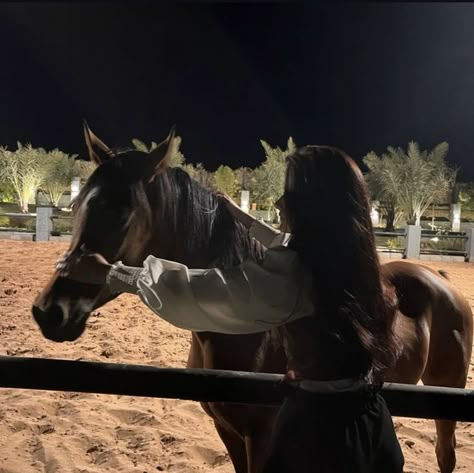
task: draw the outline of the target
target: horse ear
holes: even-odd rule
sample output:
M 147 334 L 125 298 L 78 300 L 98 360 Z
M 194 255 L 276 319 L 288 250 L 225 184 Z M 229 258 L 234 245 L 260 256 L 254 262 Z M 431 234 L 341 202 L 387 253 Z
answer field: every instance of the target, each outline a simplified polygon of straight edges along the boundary
M 99 166 L 109 159 L 113 158 L 113 153 L 108 146 L 93 133 L 90 129 L 86 121 L 83 119 L 83 126 L 85 139 L 89 154 L 90 160 Z
M 153 176 L 162 173 L 169 166 L 172 156 L 175 137 L 175 126 L 173 126 L 167 138 L 162 142 L 153 150 L 149 153 L 153 172 Z

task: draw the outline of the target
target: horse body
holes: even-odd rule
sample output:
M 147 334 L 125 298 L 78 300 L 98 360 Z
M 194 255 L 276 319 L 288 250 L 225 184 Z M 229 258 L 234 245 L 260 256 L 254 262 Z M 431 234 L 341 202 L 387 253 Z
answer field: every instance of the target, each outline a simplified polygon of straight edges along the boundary
M 75 208 L 76 216 L 70 253 L 74 254 L 83 244 L 90 250 L 101 253 L 109 260 L 122 260 L 125 264 L 139 266 L 148 255 L 179 261 L 191 267 L 228 267 L 239 263 L 247 257 L 260 258 L 264 252 L 249 236 L 247 231 L 232 219 L 224 204 L 178 169 L 160 170 L 170 151 L 171 138 L 149 155 L 133 151 L 110 159 L 111 153 L 99 139 L 90 157 L 97 161 L 101 147 L 110 162 L 100 165 L 82 190 Z M 447 280 L 428 268 L 405 262 L 391 262 L 382 266 L 383 275 L 394 285 L 400 300 L 400 312 L 397 318 L 397 331 L 403 343 L 403 351 L 397 365 L 389 377 L 389 381 L 415 383 L 422 379 L 426 384 L 465 387 L 472 345 L 472 312 L 465 299 Z M 187 367 L 285 373 L 286 361 L 283 350 L 270 332 L 250 335 L 228 335 L 198 332 L 193 334 Z M 203 408 L 214 420 L 217 431 L 226 446 L 237 473 L 259 473 L 265 460 L 277 408 L 225 403 L 204 403 Z M 45 337 L 57 341 L 75 340 L 83 333 L 89 313 L 115 297 L 104 288 L 78 283 L 62 278 L 56 272 L 47 286 L 33 303 L 33 314 Z M 455 464 L 455 421 L 437 421 L 437 458 L 442 473 L 451 473 Z M 91 149 L 95 136 L 86 128 L 86 139 Z
M 403 343 L 403 350 L 396 366 L 387 377 L 387 381 L 416 384 L 420 379 L 426 385 L 465 388 L 472 352 L 473 332 L 473 324 L 472 311 L 466 299 L 455 286 L 450 283 L 443 274 L 424 266 L 403 262 L 390 262 L 382 266 L 382 274 L 395 286 L 400 302 L 400 309 L 397 319 L 396 331 Z M 456 462 L 455 450 L 456 444 L 455 432 L 456 422 L 448 420 L 435 420 L 437 433 L 436 452 L 438 463 L 441 473 L 450 473 L 454 470 Z

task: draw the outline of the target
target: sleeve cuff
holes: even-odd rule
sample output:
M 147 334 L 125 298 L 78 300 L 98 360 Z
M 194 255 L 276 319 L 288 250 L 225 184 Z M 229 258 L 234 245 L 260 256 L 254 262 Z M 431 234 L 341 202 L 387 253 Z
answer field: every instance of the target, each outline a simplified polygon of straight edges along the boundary
M 137 283 L 143 272 L 143 268 L 139 268 L 126 266 L 119 262 L 113 264 L 107 275 L 106 282 L 107 286 L 113 294 L 125 292 L 136 294 L 138 290 Z

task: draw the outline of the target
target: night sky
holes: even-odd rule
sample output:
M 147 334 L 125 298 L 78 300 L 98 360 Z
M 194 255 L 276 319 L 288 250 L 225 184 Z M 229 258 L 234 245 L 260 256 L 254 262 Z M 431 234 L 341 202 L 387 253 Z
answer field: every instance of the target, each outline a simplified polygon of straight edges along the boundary
M 290 134 L 298 144 L 332 144 L 347 150 L 358 162 L 370 149 L 380 153 L 389 145 L 405 147 L 412 138 L 428 149 L 444 139 L 450 143 L 449 163 L 461 167 L 461 179 L 474 181 L 474 4 L 281 4 L 277 5 L 185 4 L 158 6 L 147 4 L 18 4 L 0 5 L 0 144 L 14 147 L 17 140 L 50 149 L 56 147 L 70 153 L 85 155 L 81 119 L 86 118 L 94 131 L 110 146 L 127 146 L 134 136 L 147 141 L 164 139 L 173 123 L 183 139 L 182 150 L 189 162 L 201 162 L 212 171 L 220 164 L 256 166 L 264 157 L 259 138 L 283 147 Z

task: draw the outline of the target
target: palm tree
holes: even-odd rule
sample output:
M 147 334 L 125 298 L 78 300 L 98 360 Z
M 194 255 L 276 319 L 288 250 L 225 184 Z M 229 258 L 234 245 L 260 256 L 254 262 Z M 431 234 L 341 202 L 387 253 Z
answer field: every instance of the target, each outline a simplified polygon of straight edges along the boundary
M 406 153 L 400 148 L 388 150 L 392 153 L 396 153 L 400 157 L 402 164 L 400 168 L 401 175 L 399 193 L 399 204 L 404 213 L 409 224 L 420 225 L 421 216 L 429 208 L 432 203 L 439 203 L 448 197 L 456 179 L 457 170 L 450 169 L 444 161 L 449 149 L 448 143 L 444 142 L 440 143 L 430 152 L 420 150 L 418 143 L 410 142 Z
M 386 153 L 379 158 L 373 151 L 364 157 L 364 162 L 370 170 L 367 178 L 369 186 L 378 197 L 386 203 L 387 207 L 403 212 L 408 224 L 420 225 L 420 218 L 432 203 L 438 203 L 447 198 L 455 182 L 457 171 L 448 167 L 445 161 L 449 148 L 448 143 L 444 142 L 439 144 L 431 151 L 420 150 L 419 144 L 413 141 L 408 144 L 407 153 L 400 147 L 396 148 L 389 146 Z
M 385 218 L 386 223 L 385 230 L 390 232 L 394 231 L 397 224 L 402 219 L 403 213 L 398 204 L 398 199 L 397 192 L 399 185 L 399 177 L 398 168 L 401 164 L 397 156 L 391 157 L 384 153 L 380 158 L 375 152 L 372 151 L 365 156 L 363 160 L 370 172 L 366 175 L 367 182 L 372 199 L 381 201 L 380 208 Z
M 57 149 L 45 154 L 45 171 L 43 181 L 40 187 L 42 191 L 46 194 L 48 200 L 51 205 L 57 207 L 64 192 L 70 188 L 72 178 L 78 175 L 79 171 L 77 161 L 75 161 L 76 155 L 71 156 Z
M 21 212 L 26 213 L 29 211 L 28 204 L 34 197 L 38 188 L 43 180 L 45 169 L 44 155 L 45 151 L 41 149 L 35 149 L 29 144 L 23 145 L 18 142 L 16 151 L 10 151 L 6 148 L 0 146 L 0 172 L 2 180 L 5 182 L 14 190 Z
M 288 138 L 286 150 L 279 147 L 273 147 L 264 140 L 260 140 L 262 146 L 265 152 L 265 161 L 257 168 L 253 171 L 251 179 L 249 181 L 249 185 L 252 197 L 256 201 L 261 205 L 265 205 L 275 215 L 275 209 L 274 204 L 283 193 L 284 189 L 287 156 L 296 150 L 296 145 L 292 137 Z

